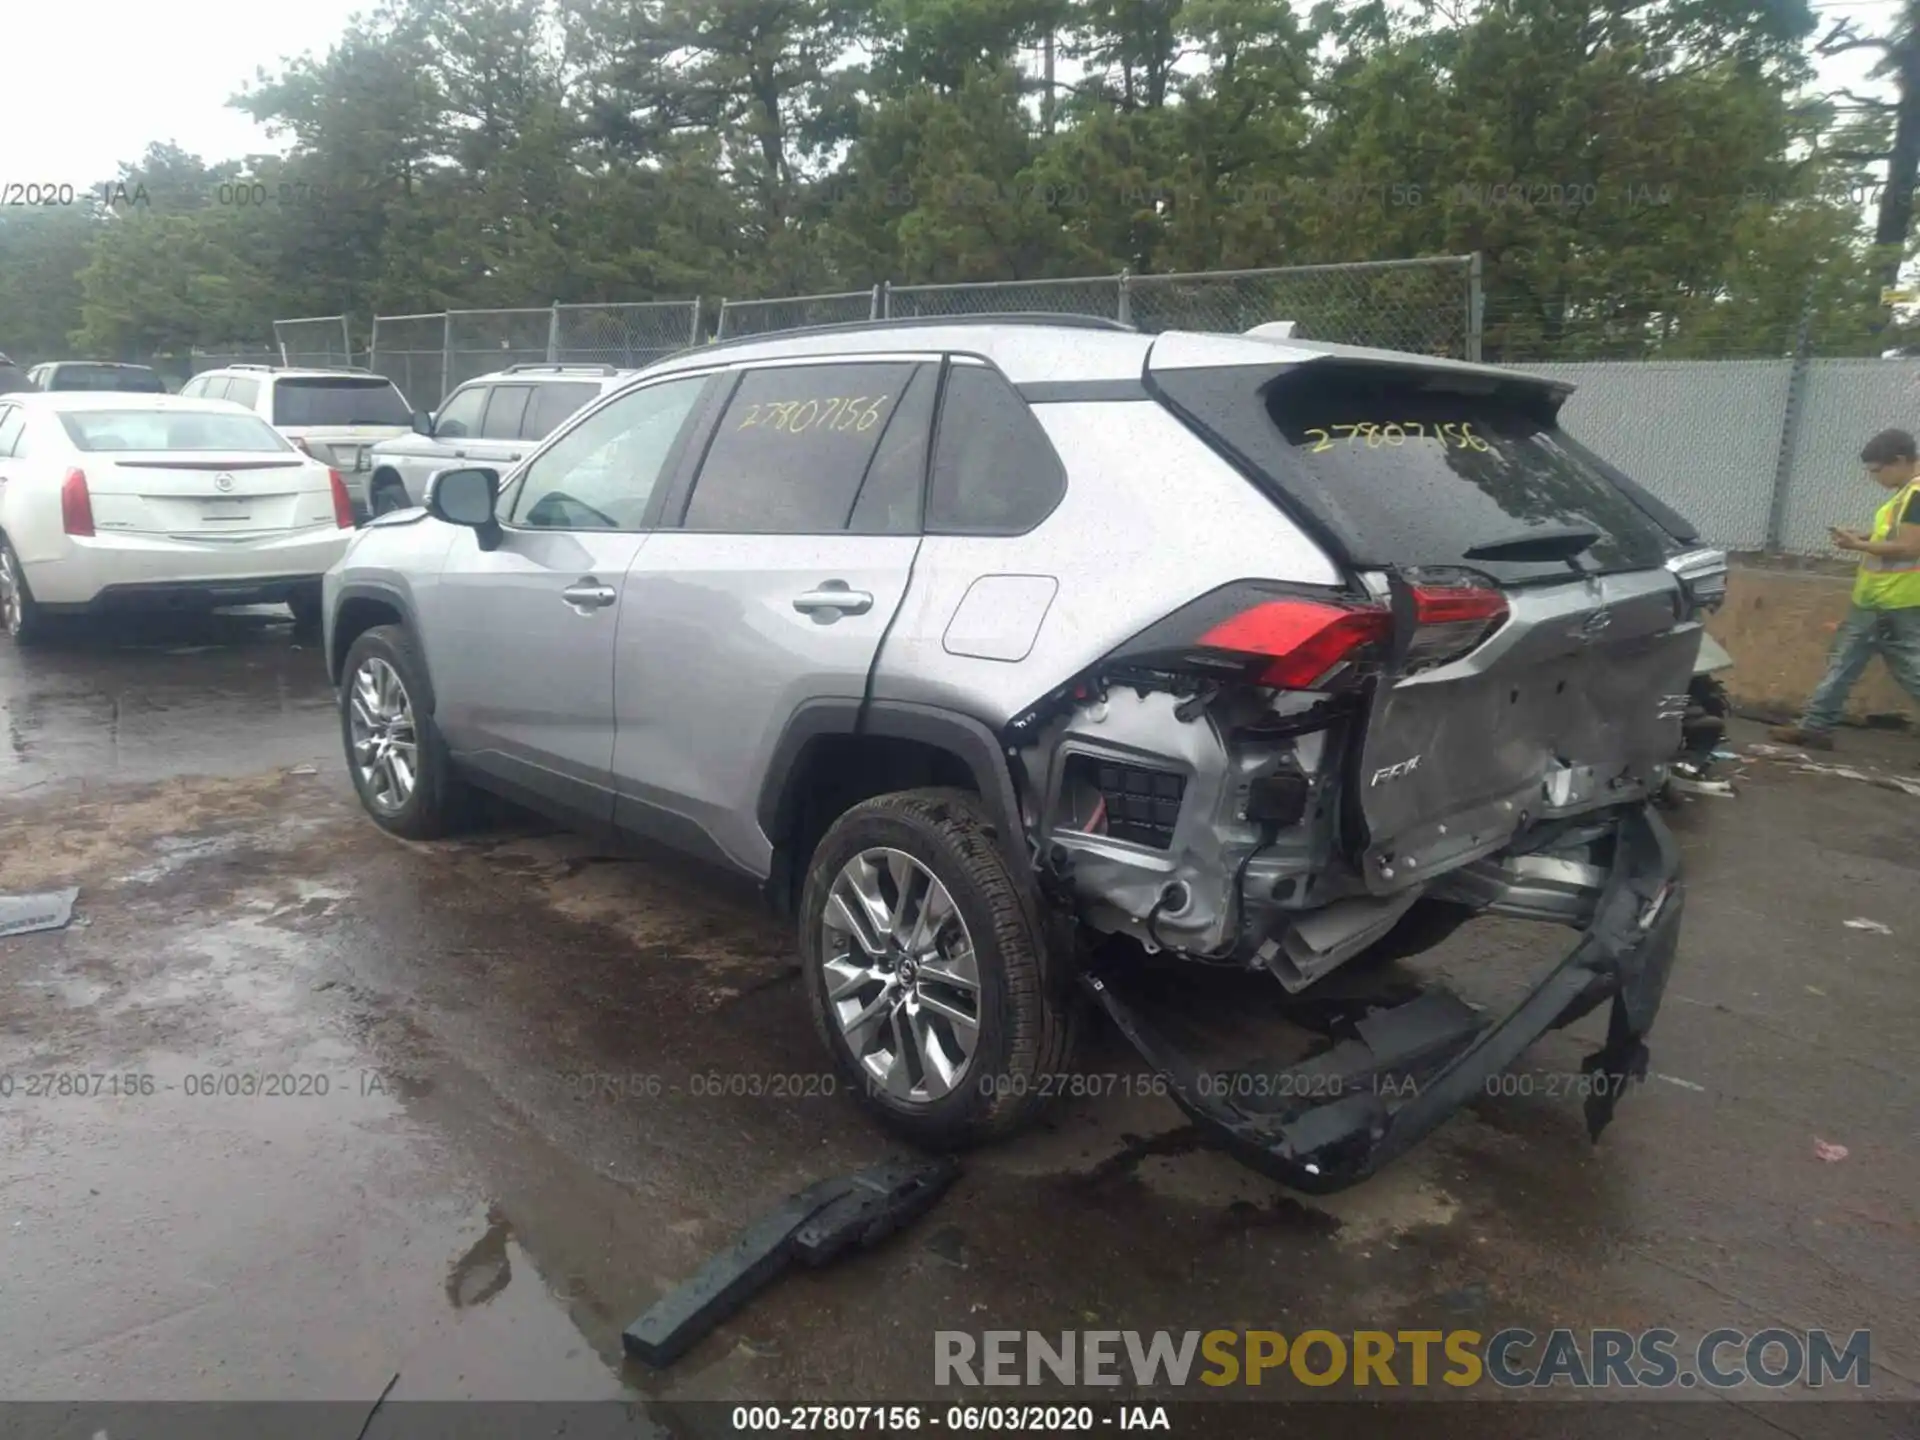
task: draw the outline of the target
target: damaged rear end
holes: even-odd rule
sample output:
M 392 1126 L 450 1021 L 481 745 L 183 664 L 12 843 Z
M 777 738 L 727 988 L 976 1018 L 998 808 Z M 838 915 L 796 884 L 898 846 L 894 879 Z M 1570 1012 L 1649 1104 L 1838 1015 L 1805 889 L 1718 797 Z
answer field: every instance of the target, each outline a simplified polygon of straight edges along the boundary
M 1545 1033 L 1610 1004 L 1608 1041 L 1588 1062 L 1587 1122 L 1597 1138 L 1624 1086 L 1646 1073 L 1645 1042 L 1673 960 L 1683 903 L 1674 844 L 1649 807 L 1676 749 L 1702 627 L 1666 561 L 1674 545 L 1660 506 L 1557 429 L 1562 387 L 1501 372 L 1364 352 L 1301 350 L 1173 335 L 1158 340 L 1148 364 L 1148 390 L 1319 543 L 1346 576 L 1334 588 L 1254 575 L 1220 584 L 1125 642 L 1016 718 L 1009 733 L 1029 785 L 1031 835 L 1051 889 L 1090 927 L 1175 956 L 1262 972 L 1305 1004 L 1328 992 L 1327 978 L 1385 942 L 1489 912 L 1569 926 L 1579 937 L 1504 1017 L 1490 1017 L 1442 989 L 1350 1010 L 1324 1050 L 1280 1074 L 1203 1076 L 1129 999 L 1127 967 L 1089 970 L 1088 988 L 1170 1084 L 1181 1104 L 1247 1161 L 1304 1190 L 1332 1190 L 1357 1181 L 1428 1133 Z

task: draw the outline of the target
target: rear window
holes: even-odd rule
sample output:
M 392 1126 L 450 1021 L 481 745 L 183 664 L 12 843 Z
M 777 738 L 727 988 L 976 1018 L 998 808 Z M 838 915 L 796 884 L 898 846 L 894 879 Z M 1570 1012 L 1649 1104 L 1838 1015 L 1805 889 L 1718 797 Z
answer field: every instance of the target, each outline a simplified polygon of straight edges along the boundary
M 147 367 L 103 364 L 61 364 L 52 368 L 47 388 L 53 391 L 115 391 L 139 393 L 165 393 L 166 388 L 158 373 Z
M 370 377 L 304 377 L 278 379 L 274 385 L 273 424 L 287 426 L 409 426 L 412 415 L 403 396 L 389 380 Z
M 1176 372 L 1160 380 L 1170 399 L 1245 457 L 1297 507 L 1342 542 L 1356 566 L 1467 566 L 1507 583 L 1568 578 L 1567 559 L 1469 556 L 1478 547 L 1571 530 L 1594 531 L 1598 537 L 1574 562 L 1583 571 L 1660 567 L 1670 539 L 1599 461 L 1553 425 L 1550 404 L 1530 387 L 1504 386 L 1469 394 L 1459 380 L 1363 365 L 1315 364 L 1279 373 L 1246 370 Z
M 283 452 L 293 449 L 274 429 L 257 417 L 244 414 L 200 411 L 118 410 L 61 411 L 59 419 L 75 446 L 82 451 L 224 451 Z

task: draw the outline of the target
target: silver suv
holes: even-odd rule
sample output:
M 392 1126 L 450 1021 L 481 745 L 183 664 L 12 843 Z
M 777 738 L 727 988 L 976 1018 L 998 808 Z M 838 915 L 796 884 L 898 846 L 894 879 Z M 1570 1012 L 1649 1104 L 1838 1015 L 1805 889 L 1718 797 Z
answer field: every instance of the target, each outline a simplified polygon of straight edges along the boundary
M 505 469 L 522 458 L 574 412 L 632 377 L 634 372 L 609 365 L 531 362 L 479 377 L 456 388 L 434 413 L 415 413 L 411 433 L 377 444 L 372 452 L 368 508 L 376 515 L 421 504 L 428 479 L 437 471 L 462 460 Z
M 369 515 L 368 490 L 371 451 L 378 442 L 409 432 L 412 413 L 405 398 L 389 378 L 358 369 L 320 369 L 254 364 L 236 364 L 195 375 L 181 387 L 181 396 L 230 400 L 252 410 L 281 432 L 302 451 L 341 475 L 357 520 Z
M 370 523 L 326 580 L 327 650 L 354 785 L 378 825 L 411 839 L 444 834 L 475 786 L 519 799 L 603 838 L 654 840 L 754 879 L 796 919 L 806 992 L 824 1045 L 867 1103 L 910 1138 L 944 1147 L 1004 1132 L 1060 1086 L 1077 999 L 1107 1013 L 1208 1133 L 1263 1170 L 1308 1191 L 1350 1185 L 1428 1132 L 1545 1032 L 1609 1005 L 1611 1020 L 1582 1092 L 1595 1136 L 1648 1060 L 1644 1043 L 1673 961 L 1683 902 L 1674 844 L 1649 804 L 1673 754 L 1702 626 L 1688 581 L 1667 563 L 1694 537 L 1684 522 L 1555 426 L 1568 386 L 1489 367 L 1286 339 L 1133 330 L 1057 316 L 840 326 L 706 347 L 657 363 L 571 419 L 509 472 L 473 467 L 436 474 L 425 506 Z M 1310 1054 L 1218 1066 L 1163 1038 L 1151 955 L 1242 971 L 1327 1034 Z M 1579 934 L 1504 1017 L 1353 962 L 1420 950 L 1463 918 L 1488 911 L 1561 923 Z

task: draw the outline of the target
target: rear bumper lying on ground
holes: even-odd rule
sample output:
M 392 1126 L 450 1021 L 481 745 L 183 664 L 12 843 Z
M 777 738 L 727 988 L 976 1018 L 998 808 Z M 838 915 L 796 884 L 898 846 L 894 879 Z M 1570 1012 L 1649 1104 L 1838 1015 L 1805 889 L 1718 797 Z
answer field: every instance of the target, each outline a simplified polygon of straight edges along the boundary
M 1249 1165 L 1306 1193 L 1329 1193 L 1359 1182 L 1418 1142 L 1509 1067 L 1540 1037 L 1612 1002 L 1606 1042 L 1584 1062 L 1586 1119 L 1597 1140 L 1626 1086 L 1647 1076 L 1646 1040 L 1673 965 L 1684 905 L 1676 844 L 1650 807 L 1627 810 L 1619 823 L 1612 866 L 1580 939 L 1568 954 L 1535 976 L 1525 997 L 1503 1017 L 1489 1021 L 1441 988 L 1430 988 L 1410 1002 L 1371 1012 L 1342 1043 L 1283 1074 L 1212 1077 L 1203 1075 L 1121 996 L 1117 974 L 1088 972 L 1082 980 L 1111 1018 L 1166 1080 L 1174 1100 L 1216 1140 Z

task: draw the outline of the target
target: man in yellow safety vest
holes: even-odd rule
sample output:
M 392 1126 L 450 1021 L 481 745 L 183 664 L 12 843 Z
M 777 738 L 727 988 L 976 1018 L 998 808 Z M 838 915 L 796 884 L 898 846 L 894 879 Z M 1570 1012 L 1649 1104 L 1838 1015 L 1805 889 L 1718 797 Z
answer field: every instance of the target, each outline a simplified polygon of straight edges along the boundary
M 1870 534 L 1836 528 L 1829 531 L 1834 547 L 1862 555 L 1848 616 L 1840 625 L 1826 675 L 1815 690 L 1799 723 L 1771 731 L 1776 740 L 1819 749 L 1832 749 L 1832 731 L 1841 718 L 1847 696 L 1875 653 L 1881 654 L 1893 676 L 1910 697 L 1920 704 L 1920 457 L 1913 434 L 1891 428 L 1872 437 L 1860 455 L 1871 479 L 1894 494 L 1879 508 Z

